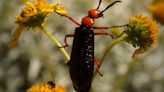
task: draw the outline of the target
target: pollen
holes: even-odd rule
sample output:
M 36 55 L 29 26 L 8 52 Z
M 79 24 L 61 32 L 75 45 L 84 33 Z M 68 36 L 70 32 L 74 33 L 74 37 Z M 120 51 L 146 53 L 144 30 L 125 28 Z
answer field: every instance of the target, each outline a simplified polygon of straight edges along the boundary
M 126 39 L 127 42 L 131 44 L 135 47 L 137 48 L 133 54 L 133 58 L 142 53 L 146 51 L 148 48 L 153 46 L 153 44 L 155 44 L 157 42 L 158 36 L 157 37 L 158 32 L 158 28 L 155 21 L 152 20 L 146 16 L 142 15 L 144 14 L 141 14 L 137 15 L 133 17 L 132 16 L 129 20 L 129 24 L 126 29 L 125 32 L 128 36 Z
M 28 92 L 52 92 L 52 89 L 50 85 L 46 84 L 36 84 L 34 85 L 30 88 L 26 91 Z

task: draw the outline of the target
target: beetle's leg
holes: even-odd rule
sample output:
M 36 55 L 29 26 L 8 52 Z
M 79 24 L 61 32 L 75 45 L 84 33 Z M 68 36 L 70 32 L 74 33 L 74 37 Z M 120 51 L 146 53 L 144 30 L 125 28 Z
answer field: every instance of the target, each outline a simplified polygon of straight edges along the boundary
M 113 40 L 115 38 L 113 34 L 105 32 L 97 32 L 93 34 L 96 35 L 102 35 L 106 36 L 109 35 Z
M 124 25 L 115 26 L 105 27 L 90 27 L 94 29 L 101 30 L 107 29 L 120 27 L 124 27 L 128 26 L 128 24 L 124 24 Z
M 67 34 L 64 39 L 64 43 L 66 44 L 61 47 L 58 48 L 62 48 L 67 47 L 69 46 L 67 42 L 67 38 L 69 37 L 73 37 L 75 35 L 73 34 Z
M 94 62 L 96 65 L 96 70 L 100 76 L 102 76 L 104 75 L 99 72 L 100 64 L 97 58 L 95 56 L 94 58 Z
M 67 18 L 77 25 L 80 26 L 82 24 L 80 24 L 75 20 L 71 17 L 67 15 L 63 14 L 59 14 L 58 12 L 58 14 Z

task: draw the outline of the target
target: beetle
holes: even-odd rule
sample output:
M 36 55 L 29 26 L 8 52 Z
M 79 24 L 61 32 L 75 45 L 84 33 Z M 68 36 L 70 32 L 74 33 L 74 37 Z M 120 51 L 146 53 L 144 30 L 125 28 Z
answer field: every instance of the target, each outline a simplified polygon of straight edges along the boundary
M 66 35 L 64 40 L 65 44 L 66 45 L 62 47 L 64 47 L 68 46 L 67 42 L 67 38 L 70 37 L 74 37 L 72 49 L 71 56 L 69 63 L 68 62 L 69 67 L 69 71 L 71 79 L 73 83 L 74 89 L 78 92 L 89 92 L 91 86 L 94 69 L 94 61 L 98 67 L 96 69 L 98 72 L 99 64 L 97 60 L 94 56 L 94 35 L 110 35 L 112 38 L 112 35 L 104 32 L 94 33 L 93 29 L 97 29 L 99 30 L 104 29 L 108 29 L 113 27 L 95 27 L 93 26 L 94 22 L 94 19 L 97 19 L 103 17 L 103 13 L 109 8 L 116 3 L 121 1 L 118 0 L 114 2 L 109 5 L 102 11 L 99 10 L 100 5 L 102 1 L 103 0 L 99 0 L 99 3 L 96 9 L 92 9 L 88 11 L 88 15 L 82 18 L 81 23 L 81 24 L 75 21 L 74 19 L 67 15 L 63 14 L 64 15 L 60 14 L 60 15 L 65 17 L 67 18 L 77 25 L 78 27 L 75 28 L 75 30 L 74 34 L 70 34 Z M 119 26 L 112 26 L 115 27 L 121 27 Z
M 53 88 L 55 88 L 56 84 L 52 81 L 48 81 L 47 84 L 48 84 Z

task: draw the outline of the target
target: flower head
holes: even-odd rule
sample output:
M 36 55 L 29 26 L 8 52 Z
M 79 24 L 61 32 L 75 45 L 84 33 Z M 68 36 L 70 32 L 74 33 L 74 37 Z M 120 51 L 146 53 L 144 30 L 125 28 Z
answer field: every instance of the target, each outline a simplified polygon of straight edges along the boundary
M 126 29 L 125 32 L 128 36 L 125 40 L 129 43 L 133 45 L 134 47 L 138 47 L 138 48 L 133 54 L 133 58 L 137 56 L 137 55 L 142 53 L 146 51 L 150 46 L 151 48 L 153 44 L 157 41 L 157 37 L 158 29 L 156 24 L 157 23 L 147 17 L 141 14 L 138 15 L 133 17 L 132 16 L 129 20 L 129 24 Z
M 40 84 L 36 84 L 31 87 L 28 89 L 27 88 L 27 92 L 66 92 L 66 91 L 62 86 L 58 84 L 56 85 L 52 85 L 48 83 L 44 84 L 44 83 Z
M 150 5 L 149 9 L 152 14 L 155 18 L 155 20 L 156 18 L 159 22 L 164 23 L 164 1 L 160 1 L 155 3 L 151 5 Z
M 49 4 L 44 0 L 35 0 L 32 2 L 26 2 L 26 6 L 23 8 L 21 13 L 19 13 L 21 14 L 16 16 L 16 20 L 15 23 L 19 24 L 19 26 L 15 32 L 13 33 L 12 38 L 8 45 L 9 48 L 10 46 L 10 48 L 14 46 L 17 42 L 22 31 L 26 28 L 34 28 L 41 27 L 45 24 L 45 20 L 46 16 L 50 13 L 55 12 L 62 14 L 64 14 L 68 12 L 65 10 L 63 5 L 61 4 Z
M 53 12 L 62 13 L 66 13 L 66 11 L 62 5 L 63 4 L 49 4 L 46 2 L 44 1 L 46 0 L 34 0 L 34 2 L 26 2 L 26 5 L 22 10 L 21 14 L 16 16 L 16 23 L 20 24 L 21 25 L 25 25 L 25 26 L 34 28 L 35 27 L 40 26 L 44 23 L 45 19 L 48 14 Z M 59 5 L 61 6 L 63 7 L 59 7 Z M 57 7 L 59 8 L 56 8 Z

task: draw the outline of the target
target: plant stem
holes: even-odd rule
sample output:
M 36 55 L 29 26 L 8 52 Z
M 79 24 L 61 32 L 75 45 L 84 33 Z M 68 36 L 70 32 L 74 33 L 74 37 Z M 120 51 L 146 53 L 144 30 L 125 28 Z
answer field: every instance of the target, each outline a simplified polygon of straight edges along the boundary
M 50 39 L 58 46 L 56 47 L 62 47 L 62 46 L 55 37 L 50 34 L 44 26 L 39 27 L 42 29 L 42 30 L 48 37 Z M 63 54 L 67 60 L 65 63 L 67 63 L 70 59 L 70 57 L 64 48 L 59 48 L 60 50 Z
M 125 33 L 124 35 L 116 39 L 111 43 L 110 44 L 105 50 L 105 51 L 100 61 L 100 66 L 99 69 L 103 63 L 105 59 L 112 47 L 113 47 L 120 42 L 124 40 L 127 36 Z M 93 79 L 94 79 L 97 73 L 97 70 L 94 74 Z
M 132 69 L 136 62 L 135 63 L 136 59 L 132 59 L 132 61 L 128 64 L 127 69 L 127 71 L 121 76 L 119 78 L 115 83 L 114 87 L 113 88 L 112 92 L 118 92 L 121 88 L 123 85 L 123 84 L 127 77 L 130 71 L 131 69 L 132 71 Z
M 124 40 L 127 36 L 128 35 L 124 35 L 120 37 L 115 40 L 106 48 L 105 52 L 102 57 L 100 61 L 100 67 L 102 65 L 105 59 L 112 47 L 113 47 L 117 44 Z

